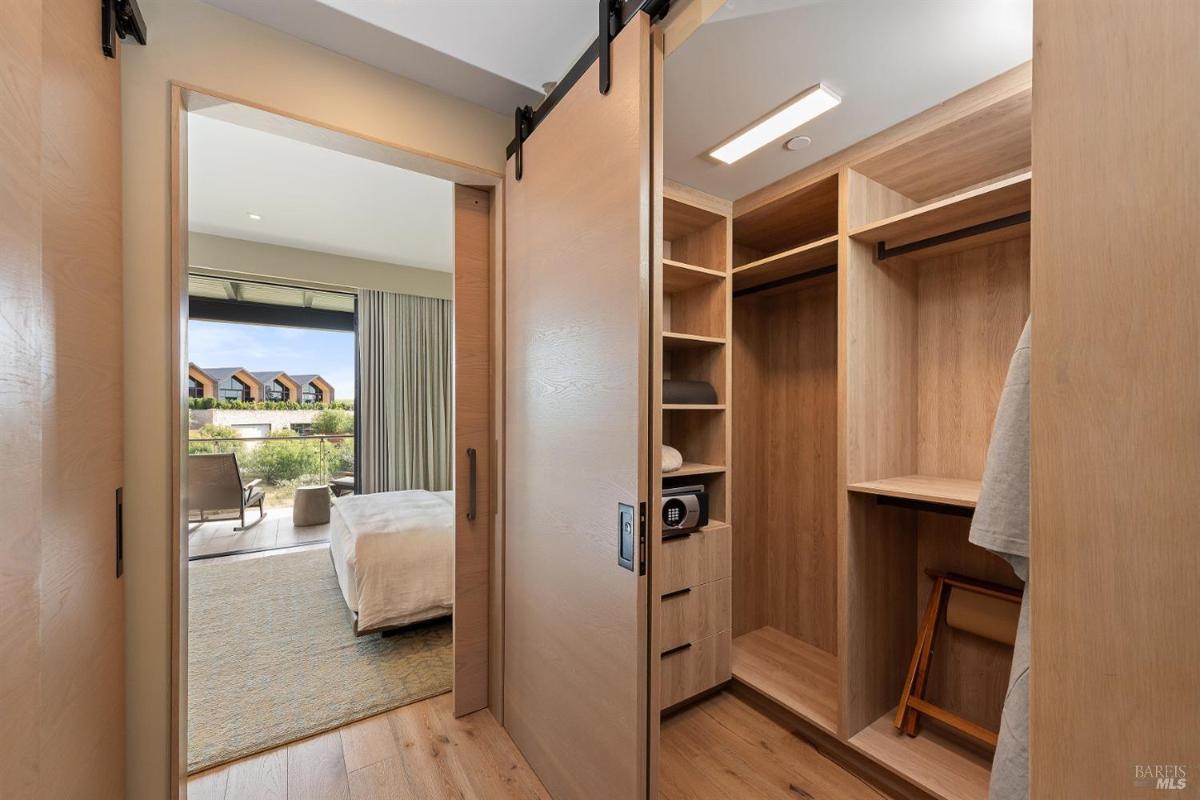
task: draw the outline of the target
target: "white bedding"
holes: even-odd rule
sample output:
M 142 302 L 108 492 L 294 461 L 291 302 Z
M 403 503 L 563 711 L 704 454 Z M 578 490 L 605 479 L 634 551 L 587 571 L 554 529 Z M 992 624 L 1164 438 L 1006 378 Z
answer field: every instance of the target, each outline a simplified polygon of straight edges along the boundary
M 358 632 L 405 625 L 451 613 L 453 597 L 453 493 L 414 490 L 349 496 L 335 499 L 331 512 L 330 549 L 338 581 L 349 609 L 357 614 Z

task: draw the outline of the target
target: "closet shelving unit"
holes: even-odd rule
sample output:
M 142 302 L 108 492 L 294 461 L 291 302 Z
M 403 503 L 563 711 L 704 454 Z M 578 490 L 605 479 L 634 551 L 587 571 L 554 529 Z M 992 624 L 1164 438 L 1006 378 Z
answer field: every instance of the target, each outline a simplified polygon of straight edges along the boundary
M 1027 85 L 999 92 L 960 115 L 913 127 L 879 145 L 855 147 L 782 190 L 734 202 L 727 265 L 672 242 L 664 254 L 663 283 L 672 301 L 668 331 L 723 339 L 707 348 L 663 350 L 672 372 L 699 370 L 701 362 L 680 363 L 675 357 L 720 359 L 719 411 L 663 410 L 665 442 L 702 442 L 703 463 L 725 468 L 708 487 L 722 495 L 717 516 L 731 557 L 729 677 L 804 720 L 842 746 L 941 800 L 985 800 L 992 753 L 929 720 L 914 738 L 898 733 L 891 724 L 931 585 L 926 568 L 957 572 L 1012 586 L 1019 585 L 1005 562 L 968 542 L 969 518 L 977 501 L 987 445 L 1008 362 L 1029 310 L 1030 91 Z M 995 730 L 1007 683 L 1011 649 L 943 628 L 927 693 L 941 705 Z M 721 285 L 730 315 L 724 329 L 679 316 L 678 293 Z M 695 212 L 681 210 L 679 188 L 664 203 L 664 228 L 678 234 Z M 690 696 L 668 691 L 668 668 L 663 663 L 664 708 Z
M 730 203 L 683 187 L 668 185 L 663 190 L 661 280 L 656 312 L 661 330 L 658 345 L 663 379 L 707 381 L 717 391 L 717 403 L 700 405 L 660 403 L 658 411 L 661 441 L 678 449 L 686 460 L 679 470 L 661 475 L 661 488 L 703 485 L 709 497 L 710 522 L 703 529 L 681 536 L 652 527 L 661 537 L 656 564 L 658 643 L 660 655 L 660 708 L 669 708 L 727 682 L 730 670 L 731 612 L 729 496 L 730 320 Z

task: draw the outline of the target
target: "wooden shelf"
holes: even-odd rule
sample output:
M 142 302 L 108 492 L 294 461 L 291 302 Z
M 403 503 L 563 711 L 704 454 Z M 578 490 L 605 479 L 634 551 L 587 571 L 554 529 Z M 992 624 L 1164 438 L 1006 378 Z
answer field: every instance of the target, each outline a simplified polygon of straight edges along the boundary
M 671 472 L 665 472 L 661 474 L 664 479 L 688 476 L 715 474 L 724 473 L 727 469 L 723 466 L 685 461 L 679 469 Z
M 725 217 L 717 212 L 687 202 L 678 197 L 669 196 L 664 192 L 663 203 L 663 239 L 670 241 L 688 235 L 719 222 L 724 221 Z
M 722 346 L 726 344 L 725 338 L 692 334 L 668 332 L 664 331 L 662 335 L 663 339 L 663 346 L 665 350 L 693 349 L 700 348 Z
M 663 404 L 661 408 L 665 411 L 724 411 L 726 408 L 725 404 Z
M 837 735 L 838 662 L 836 656 L 771 627 L 764 627 L 738 637 L 733 642 L 732 667 L 733 678 L 831 734 Z
M 850 492 L 870 494 L 966 508 L 975 508 L 981 487 L 980 481 L 919 475 L 905 476 L 851 484 L 847 487 Z
M 733 270 L 734 287 L 735 291 L 753 287 L 795 276 L 837 263 L 838 238 L 835 234 L 744 265 Z
M 990 775 L 990 760 L 981 753 L 963 743 L 941 734 L 931 725 L 924 725 L 917 737 L 909 737 L 893 728 L 894 708 L 849 740 L 852 746 L 886 768 L 900 775 L 940 800 L 987 800 Z M 735 666 L 737 657 L 735 644 Z
M 849 235 L 856 240 L 876 244 L 883 242 L 890 248 L 949 233 L 1030 210 L 1031 172 L 1026 172 L 979 187 L 852 230 Z M 986 244 L 1028 236 L 1029 224 L 1025 223 L 979 234 L 918 251 L 922 258 L 962 251 Z
M 700 286 L 717 282 L 725 279 L 726 275 L 721 271 L 663 258 L 663 289 L 666 294 L 672 294 L 689 290 Z

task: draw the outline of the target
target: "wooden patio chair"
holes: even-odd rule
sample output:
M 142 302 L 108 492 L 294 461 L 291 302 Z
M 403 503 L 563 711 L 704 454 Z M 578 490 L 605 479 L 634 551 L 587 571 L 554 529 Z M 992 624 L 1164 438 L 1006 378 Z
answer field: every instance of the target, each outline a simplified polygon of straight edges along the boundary
M 205 514 L 237 510 L 241 525 L 234 531 L 244 531 L 265 519 L 264 492 L 259 486 L 261 478 L 243 484 L 235 453 L 218 453 L 213 454 L 193 454 L 188 456 L 188 513 L 199 513 L 199 523 L 212 520 Z M 246 508 L 258 506 L 260 515 L 247 526 L 246 522 Z M 219 519 L 230 519 L 234 517 L 222 517 Z

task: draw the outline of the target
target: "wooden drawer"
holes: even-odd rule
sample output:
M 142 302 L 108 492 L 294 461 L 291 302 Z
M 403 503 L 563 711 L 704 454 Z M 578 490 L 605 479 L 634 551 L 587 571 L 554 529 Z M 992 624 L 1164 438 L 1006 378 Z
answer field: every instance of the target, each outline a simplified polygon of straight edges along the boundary
M 730 577 L 731 573 L 731 530 L 729 525 L 722 524 L 695 531 L 690 534 L 672 537 L 664 536 L 661 551 L 661 562 L 658 572 L 660 579 L 661 593 L 666 594 L 688 587 Z
M 731 676 L 731 634 L 728 629 L 715 635 L 692 643 L 672 652 L 664 653 L 661 658 L 660 708 L 666 708 L 728 681 Z
M 731 577 L 686 588 L 662 597 L 660 617 L 660 651 L 664 652 L 680 645 L 709 637 L 721 631 L 731 629 Z

